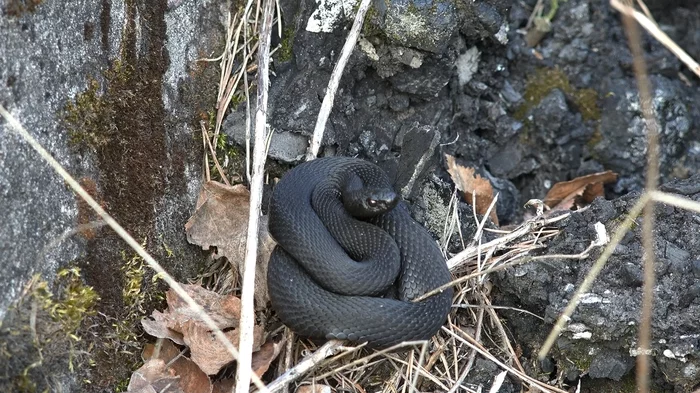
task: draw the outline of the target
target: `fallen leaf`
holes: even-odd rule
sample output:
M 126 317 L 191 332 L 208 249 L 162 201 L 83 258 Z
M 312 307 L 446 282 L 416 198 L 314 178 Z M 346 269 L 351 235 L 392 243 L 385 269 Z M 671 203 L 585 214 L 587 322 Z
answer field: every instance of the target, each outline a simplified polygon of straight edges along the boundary
M 149 369 L 150 373 L 147 378 L 142 377 L 144 373 L 137 377 L 139 381 L 144 381 L 148 378 L 154 379 L 158 381 L 163 380 L 176 383 L 182 393 L 210 393 L 212 390 L 212 385 L 208 376 L 193 362 L 185 356 L 179 356 L 181 352 L 170 340 L 162 340 L 162 345 L 156 357 L 154 357 L 155 353 L 155 345 L 151 344 L 146 345 L 141 356 L 146 360 L 146 364 L 152 365 Z M 145 391 L 150 391 L 149 388 L 153 388 L 153 381 L 149 381 L 148 386 Z M 161 368 L 161 364 L 154 361 L 161 361 L 165 369 Z
M 132 374 L 127 390 L 128 393 L 186 393 L 179 386 L 179 378 L 172 369 L 166 367 L 166 363 L 160 359 L 154 359 L 148 361 L 140 368 Z
M 142 319 L 142 325 L 147 333 L 159 338 L 167 338 L 181 345 L 185 344 L 182 327 L 185 322 L 195 321 L 204 325 L 200 315 L 189 307 L 171 288 L 166 293 L 168 308 L 165 312 L 154 310 L 151 315 L 151 319 L 147 318 Z M 197 285 L 187 284 L 182 286 L 185 290 L 203 309 L 214 321 L 220 329 L 237 327 L 240 316 L 240 300 L 232 295 L 221 295 Z
M 450 155 L 445 155 L 447 165 L 447 169 L 457 189 L 463 192 L 466 202 L 471 205 L 475 199 L 476 202 L 474 208 L 477 214 L 481 215 L 485 215 L 494 198 L 493 188 L 488 180 L 483 178 L 478 174 L 476 174 L 474 168 L 464 167 L 456 163 L 456 158 Z M 488 216 L 494 224 L 498 225 L 498 218 L 496 212 L 496 207 L 495 205 Z
M 213 333 L 205 326 L 193 321 L 183 323 L 183 335 L 185 343 L 190 349 L 191 354 L 191 358 L 199 367 L 203 371 L 207 374 L 212 375 L 217 373 L 225 366 L 234 360 L 233 355 L 221 344 Z M 261 326 L 254 326 L 254 333 L 253 352 L 259 351 L 264 331 Z M 233 345 L 237 347 L 239 340 L 239 329 L 224 331 L 224 334 Z
M 573 208 L 579 208 L 589 204 L 597 197 L 604 195 L 604 184 L 611 183 L 617 181 L 617 174 L 611 171 L 606 171 L 589 175 L 579 177 L 569 181 L 557 183 L 550 189 L 545 198 L 545 203 L 554 210 L 569 210 Z
M 279 354 L 283 345 L 283 342 L 279 342 L 267 341 L 260 349 L 260 350 L 252 354 L 252 364 L 251 366 L 254 372 L 260 377 L 269 369 L 271 362 L 275 360 Z
M 167 338 L 180 345 L 184 345 L 184 341 L 181 333 L 168 327 L 170 324 L 171 326 L 169 315 L 158 311 L 154 310 L 151 316 L 152 319 L 144 318 L 141 321 L 143 327 L 146 333 L 158 338 Z
M 229 186 L 217 182 L 212 181 L 204 183 L 198 199 L 195 212 L 185 225 L 185 229 L 188 242 L 201 246 L 205 250 L 215 247 L 213 254 L 215 259 L 223 256 L 241 272 L 245 257 L 247 232 L 249 212 L 249 192 L 243 185 Z M 259 228 L 258 256 L 256 266 L 255 297 L 257 309 L 263 309 L 269 300 L 266 283 L 267 263 L 271 252 L 274 247 L 274 242 L 267 230 L 266 219 L 261 218 Z
M 179 355 L 181 351 L 170 340 L 160 339 L 161 345 L 155 358 L 163 360 L 166 364 Z M 144 346 L 144 350 L 142 352 L 142 358 L 144 362 L 153 359 L 156 351 L 156 344 L 149 343 Z
M 224 329 L 238 326 L 238 322 L 240 318 L 241 303 L 239 298 L 233 295 L 222 295 L 204 288 L 198 285 L 190 284 L 182 285 L 189 296 L 211 317 L 220 329 Z M 173 289 L 166 291 L 166 299 L 168 306 L 168 312 L 172 315 L 177 315 L 178 322 L 190 320 L 202 321 L 201 317 L 196 311 L 191 309 L 187 303 L 175 293 Z
M 179 385 L 183 392 L 188 393 L 211 393 L 212 389 L 212 384 L 208 375 L 204 372 L 190 359 L 186 357 L 178 357 L 170 367 L 174 371 L 176 375 L 180 376 Z

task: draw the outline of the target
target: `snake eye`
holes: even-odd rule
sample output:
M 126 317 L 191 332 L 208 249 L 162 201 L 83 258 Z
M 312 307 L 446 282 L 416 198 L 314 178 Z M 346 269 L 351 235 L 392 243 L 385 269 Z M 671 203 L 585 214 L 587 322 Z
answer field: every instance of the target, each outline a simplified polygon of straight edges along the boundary
M 378 205 L 378 201 L 374 199 L 368 198 L 366 201 L 368 205 L 368 206 L 372 207 L 376 207 Z

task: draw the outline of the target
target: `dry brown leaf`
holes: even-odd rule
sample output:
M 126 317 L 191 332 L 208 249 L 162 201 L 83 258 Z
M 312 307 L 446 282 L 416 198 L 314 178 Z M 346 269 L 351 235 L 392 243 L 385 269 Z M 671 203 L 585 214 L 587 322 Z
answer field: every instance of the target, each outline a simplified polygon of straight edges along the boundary
M 184 345 L 184 341 L 181 333 L 168 327 L 171 325 L 169 314 L 164 313 L 154 310 L 151 316 L 152 319 L 144 318 L 141 321 L 143 327 L 146 333 L 158 338 L 167 338 L 180 345 Z
M 457 189 L 463 192 L 465 200 L 471 206 L 475 197 L 476 203 L 473 207 L 478 215 L 485 215 L 494 198 L 494 194 L 493 189 L 489 181 L 476 174 L 474 168 L 463 167 L 457 163 L 455 157 L 446 154 L 447 169 Z M 499 225 L 496 209 L 495 205 L 488 216 L 494 224 Z
M 581 207 L 591 203 L 596 197 L 605 195 L 603 185 L 617 180 L 617 174 L 611 171 L 606 171 L 589 175 L 579 177 L 569 181 L 557 183 L 550 189 L 545 198 L 545 203 L 554 210 L 568 210 L 574 207 Z
M 276 359 L 280 352 L 284 342 L 277 342 L 269 341 L 260 348 L 260 350 L 252 354 L 252 369 L 260 378 L 267 371 L 272 361 Z
M 202 371 L 210 375 L 218 373 L 223 367 L 232 362 L 234 358 L 207 327 L 194 321 L 184 322 L 183 329 L 183 335 L 185 343 L 190 349 L 192 361 L 196 363 Z M 261 326 L 254 326 L 254 334 L 253 351 L 259 351 L 264 331 Z M 235 329 L 224 332 L 225 335 L 234 346 L 237 346 L 239 341 L 239 329 Z
M 166 363 L 160 359 L 148 360 L 141 368 L 140 368 L 132 374 L 127 390 L 128 393 L 186 393 L 179 386 L 179 378 L 172 369 L 166 367 Z
M 198 199 L 196 210 L 185 225 L 185 229 L 188 242 L 201 246 L 205 250 L 215 247 L 214 258 L 224 257 L 241 271 L 244 262 L 249 211 L 249 192 L 243 185 L 229 186 L 217 182 L 211 181 L 204 184 Z M 267 265 L 274 243 L 267 230 L 266 220 L 261 219 L 259 230 L 259 243 L 258 258 L 256 266 L 256 275 L 255 298 L 258 309 L 264 308 L 268 300 L 266 281 Z
M 184 393 L 211 393 L 212 389 L 212 385 L 210 379 L 207 374 L 200 369 L 191 359 L 184 357 L 178 357 L 170 367 L 174 371 L 176 375 L 180 376 L 179 385 Z
M 190 308 L 171 288 L 166 293 L 168 308 L 164 313 L 154 310 L 150 319 L 146 318 L 142 319 L 142 325 L 147 333 L 159 338 L 167 338 L 181 345 L 185 344 L 182 327 L 185 322 L 194 321 L 204 324 L 200 315 Z M 237 327 L 240 316 L 240 300 L 232 295 L 221 295 L 197 285 L 187 284 L 182 286 L 185 290 L 204 310 L 215 322 L 220 329 Z
M 331 393 L 332 391 L 331 387 L 326 385 L 320 384 L 315 384 L 313 385 L 305 385 L 299 386 L 297 390 L 296 389 L 296 393 Z
M 196 364 L 186 357 L 180 356 L 180 351 L 170 340 L 162 340 L 161 348 L 154 359 L 155 344 L 146 344 L 142 356 L 148 363 L 152 360 L 161 360 L 167 367 L 166 371 L 160 370 L 167 376 L 172 376 L 179 377 L 176 382 L 183 393 L 211 393 L 212 387 L 210 379 Z
M 240 299 L 232 295 L 222 295 L 204 288 L 198 285 L 190 284 L 182 285 L 185 290 L 193 299 L 216 323 L 217 327 L 224 329 L 231 327 L 237 327 L 240 317 L 241 304 Z M 183 322 L 189 320 L 202 321 L 200 315 L 189 307 L 176 293 L 171 289 L 166 292 L 166 299 L 168 306 L 168 311 L 172 315 L 176 315 L 177 322 Z M 175 326 L 170 327 L 180 331 Z
M 173 359 L 181 353 L 180 349 L 175 346 L 170 340 L 163 339 L 159 341 L 161 341 L 161 345 L 155 358 L 160 359 L 167 363 Z M 144 347 L 142 354 L 142 358 L 144 362 L 152 359 L 156 350 L 156 344 L 148 343 Z

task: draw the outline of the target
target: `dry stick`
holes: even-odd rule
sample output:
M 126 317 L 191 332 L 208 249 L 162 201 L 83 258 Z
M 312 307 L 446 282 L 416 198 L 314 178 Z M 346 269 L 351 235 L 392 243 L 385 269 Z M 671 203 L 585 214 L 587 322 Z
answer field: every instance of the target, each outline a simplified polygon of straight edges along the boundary
M 338 368 L 324 374 L 318 377 L 318 379 L 322 379 L 334 374 L 345 370 L 353 367 L 360 364 L 367 363 L 371 360 L 377 357 L 401 348 L 418 345 L 421 345 L 425 342 L 422 340 L 420 341 L 409 341 L 403 342 L 382 350 L 374 352 L 364 357 L 355 360 Z
M 472 367 L 476 357 L 477 351 L 474 349 L 472 349 L 467 363 L 465 367 L 459 376 L 457 380 L 453 386 L 447 393 L 455 393 L 459 389 L 469 373 Z M 477 317 L 476 329 L 474 338 L 477 342 L 481 342 L 481 334 L 483 326 L 483 318 L 485 310 L 481 308 Z
M 437 294 L 455 285 L 486 274 L 506 269 L 506 268 L 515 266 L 534 261 L 550 259 L 584 259 L 588 257 L 591 250 L 598 245 L 594 242 L 585 250 L 578 254 L 556 254 L 537 256 L 523 256 L 523 258 L 498 266 L 480 271 L 461 277 L 434 289 L 412 300 L 414 302 L 418 302 L 424 300 L 429 297 Z
M 287 371 L 267 386 L 268 390 L 272 393 L 285 389 L 288 384 L 298 379 L 316 366 L 327 357 L 335 355 L 342 347 L 342 341 L 336 340 L 331 340 L 326 343 L 309 356 L 306 357 L 293 368 Z
M 251 182 L 250 153 L 251 124 L 251 110 L 249 88 L 248 75 L 247 71 L 243 71 L 243 76 L 246 101 L 246 106 L 245 137 L 246 143 L 245 147 L 246 151 L 245 162 L 246 167 L 245 169 L 246 179 L 249 183 Z M 248 44 L 248 26 L 244 30 L 244 38 L 245 44 L 243 48 L 243 53 L 244 59 L 247 59 L 248 53 L 247 54 Z
M 208 148 L 212 155 L 212 158 L 217 169 L 222 179 L 227 186 L 231 185 L 224 172 L 222 167 L 221 167 L 215 152 L 214 148 L 211 143 L 207 135 L 208 135 L 204 121 L 200 121 L 201 128 L 203 133 L 206 137 L 205 138 Z M 211 179 L 209 178 L 206 180 L 208 181 Z M 206 175 L 209 177 L 209 174 Z
M 700 202 L 696 202 L 688 198 L 682 197 L 675 195 L 661 192 L 657 191 L 654 191 L 649 193 L 652 199 L 656 201 L 660 202 L 688 210 L 694 211 L 700 213 Z
M 562 314 L 561 314 L 538 354 L 538 357 L 541 361 L 547 355 L 559 335 L 563 330 L 565 325 L 570 319 L 581 298 L 582 294 L 588 291 L 617 246 L 628 231 L 633 225 L 635 220 L 649 200 L 649 195 L 644 193 L 632 208 L 623 222 L 616 230 L 610 241 L 598 259 L 591 268 L 588 274 L 575 293 Z
M 0 104 L 0 115 L 5 118 L 10 128 L 14 130 L 39 153 L 39 154 L 90 207 L 133 249 L 141 256 L 144 260 L 187 304 L 204 322 L 214 333 L 216 337 L 236 360 L 240 357 L 238 352 L 214 321 L 203 309 L 200 305 L 195 302 L 179 283 L 172 278 L 153 257 L 149 255 L 139 243 L 116 222 L 88 193 L 28 132 L 4 107 Z M 256 374 L 252 381 L 261 389 L 265 390 L 264 386 Z
M 358 10 L 352 27 L 348 35 L 342 50 L 338 61 L 331 75 L 324 99 L 318 116 L 313 135 L 309 152 L 306 157 L 307 161 L 314 159 L 317 155 L 321 144 L 326 124 L 332 108 L 336 92 L 345 67 L 351 54 L 356 44 L 360 31 L 362 27 L 365 15 L 370 5 L 371 0 L 362 0 Z
M 644 251 L 644 274 L 643 299 L 639 332 L 639 352 L 637 356 L 637 389 L 641 392 L 649 392 L 651 336 L 651 323 L 653 307 L 653 293 L 655 281 L 655 274 L 654 269 L 655 257 L 653 229 L 655 224 L 654 201 L 650 199 L 645 206 L 642 229 L 642 239 Z M 658 126 L 653 109 L 651 87 L 647 74 L 647 70 L 641 43 L 640 31 L 629 10 L 625 10 L 623 20 L 633 58 L 633 66 L 639 92 L 639 97 L 642 111 L 647 127 L 647 165 L 646 192 L 652 192 L 657 189 L 659 173 L 658 166 Z
M 689 55 L 681 48 L 652 21 L 643 14 L 624 4 L 617 0 L 611 0 L 611 6 L 626 15 L 636 20 L 648 32 L 668 49 L 692 71 L 697 75 L 700 76 L 700 65 Z
M 463 332 L 464 338 L 443 326 L 441 329 L 449 334 L 462 343 L 475 350 L 485 358 L 495 363 L 502 368 L 520 379 L 528 382 L 532 384 L 532 386 L 544 391 L 553 391 L 559 393 L 566 393 L 566 391 L 560 389 L 546 384 L 531 377 L 520 371 L 508 366 L 489 353 L 481 344 Z
M 538 218 L 533 219 L 522 224 L 516 229 L 508 234 L 481 245 L 480 249 L 487 249 L 493 247 L 498 247 L 503 246 L 515 239 L 528 234 L 535 228 L 539 226 L 543 226 L 560 221 L 570 216 L 572 213 L 567 213 L 559 216 L 547 218 L 546 219 Z M 479 246 L 471 246 L 458 253 L 447 261 L 448 268 L 452 270 L 454 269 L 464 262 L 476 256 L 479 252 Z
M 274 0 L 266 0 L 264 10 L 263 21 L 260 28 L 258 55 L 258 71 L 257 104 L 253 153 L 253 164 L 251 180 L 250 205 L 245 259 L 242 280 L 240 331 L 239 358 L 236 376 L 236 393 L 248 393 L 250 384 L 254 326 L 255 321 L 254 298 L 255 275 L 258 244 L 258 227 L 262 201 L 263 181 L 265 158 L 268 94 L 271 32 L 273 16 Z
M 421 347 L 421 351 L 419 356 L 417 370 L 421 370 L 423 363 L 425 359 L 425 354 L 427 350 L 428 341 L 426 341 Z M 419 372 L 416 372 L 413 377 L 411 383 L 410 388 L 414 391 L 418 392 L 417 387 Z

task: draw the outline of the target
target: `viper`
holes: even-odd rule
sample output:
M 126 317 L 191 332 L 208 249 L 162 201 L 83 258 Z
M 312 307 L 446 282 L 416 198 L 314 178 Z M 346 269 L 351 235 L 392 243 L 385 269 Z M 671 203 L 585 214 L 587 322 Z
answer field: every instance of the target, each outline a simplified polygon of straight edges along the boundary
M 366 342 L 370 347 L 383 348 L 405 341 L 426 340 L 433 336 L 444 322 L 451 308 L 452 290 L 448 289 L 418 302 L 412 300 L 450 281 L 450 275 L 444 258 L 432 236 L 412 218 L 405 203 L 394 190 L 388 177 L 377 165 L 361 159 L 342 157 L 324 157 L 300 164 L 286 173 L 273 189 L 269 207 L 269 230 L 277 244 L 270 257 L 267 279 L 272 306 L 283 323 L 304 337 L 346 340 L 359 343 Z

